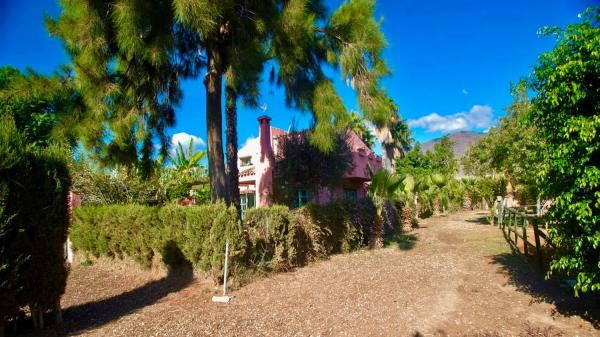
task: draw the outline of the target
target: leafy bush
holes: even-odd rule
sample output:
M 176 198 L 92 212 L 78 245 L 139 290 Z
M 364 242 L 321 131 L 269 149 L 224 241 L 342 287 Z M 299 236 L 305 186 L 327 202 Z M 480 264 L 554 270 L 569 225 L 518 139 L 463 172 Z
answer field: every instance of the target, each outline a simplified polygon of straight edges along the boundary
M 360 201 L 340 200 L 324 205 L 311 204 L 292 211 L 284 206 L 275 206 L 268 208 L 259 208 L 248 211 L 244 221 L 248 241 L 245 261 L 251 266 L 261 269 L 274 270 L 284 270 L 316 260 L 330 254 L 353 251 L 368 244 L 370 230 L 375 218 L 375 207 L 368 198 Z
M 133 203 L 149 205 L 155 205 L 164 203 L 166 199 L 165 193 L 156 176 L 143 177 L 137 172 L 128 167 L 123 166 L 110 169 L 103 169 L 91 167 L 85 160 L 72 166 L 73 181 L 73 191 L 81 195 L 83 205 L 131 204 Z
M 66 154 L 58 147 L 39 148 L 29 147 L 22 134 L 18 132 L 11 117 L 3 116 L 0 121 L 3 126 L 0 130 L 0 325 L 20 308 L 28 304 L 35 312 L 54 308 L 64 291 L 68 270 L 65 264 L 63 246 L 67 236 L 68 218 L 67 196 L 70 185 L 69 173 L 65 162 Z
M 600 106 L 600 14 L 600 7 L 593 7 L 581 16 L 582 21 L 568 26 L 564 29 L 550 28 L 545 32 L 556 36 L 557 42 L 553 50 L 540 56 L 539 63 L 534 69 L 531 85 L 537 94 L 533 101 L 533 108 L 529 117 L 531 123 L 537 127 L 546 144 L 541 155 L 543 159 L 539 176 L 539 184 L 543 197 L 555 199 L 547 215 L 553 222 L 550 232 L 551 240 L 559 252 L 550 265 L 552 271 L 564 273 L 575 278 L 574 292 L 600 291 Z
M 185 206 L 170 205 L 163 207 L 156 207 L 140 205 L 120 205 L 86 206 L 74 210 L 71 237 L 75 249 L 81 250 L 94 256 L 104 256 L 121 258 L 128 256 L 144 267 L 150 268 L 156 255 L 160 254 L 165 264 L 178 264 L 187 260 L 200 270 L 211 272 L 217 278 L 223 267 L 225 240 L 230 239 L 230 258 L 236 259 L 243 254 L 245 247 L 242 230 L 235 209 L 226 207 L 223 203 L 198 206 Z
M 186 206 L 170 205 L 163 207 L 136 205 L 85 206 L 74 210 L 71 236 L 74 248 L 95 256 L 104 256 L 121 258 L 128 256 L 148 268 L 156 261 L 155 256 L 161 255 L 163 263 L 170 265 L 189 261 L 198 269 L 208 272 L 217 280 L 222 274 L 225 242 L 229 239 L 233 273 L 240 268 L 258 269 L 267 271 L 286 270 L 323 257 L 329 254 L 352 251 L 366 245 L 375 216 L 375 207 L 369 199 L 359 201 L 339 200 L 326 205 L 309 205 L 293 211 L 283 205 L 249 210 L 242 226 L 235 209 L 222 203 L 197 206 Z

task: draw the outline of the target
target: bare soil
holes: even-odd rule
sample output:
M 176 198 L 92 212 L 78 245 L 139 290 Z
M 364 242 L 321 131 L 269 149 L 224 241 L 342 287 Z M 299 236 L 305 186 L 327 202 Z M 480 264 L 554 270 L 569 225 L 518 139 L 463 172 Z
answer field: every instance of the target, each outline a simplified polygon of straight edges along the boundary
M 260 279 L 232 292 L 233 300 L 228 304 L 211 303 L 211 297 L 219 291 L 212 285 L 186 272 L 166 274 L 145 272 L 131 266 L 97 264 L 89 267 L 73 266 L 63 301 L 65 323 L 35 332 L 22 328 L 21 333 L 48 336 L 78 335 L 89 336 L 600 336 L 600 302 L 593 298 L 574 299 L 568 288 L 555 281 L 544 281 L 543 274 L 535 270 L 535 263 L 529 263 L 520 255 L 513 254 L 498 228 L 482 223 L 484 213 L 466 212 L 421 221 L 421 227 L 378 250 L 366 250 L 344 255 L 338 255 L 297 270 Z

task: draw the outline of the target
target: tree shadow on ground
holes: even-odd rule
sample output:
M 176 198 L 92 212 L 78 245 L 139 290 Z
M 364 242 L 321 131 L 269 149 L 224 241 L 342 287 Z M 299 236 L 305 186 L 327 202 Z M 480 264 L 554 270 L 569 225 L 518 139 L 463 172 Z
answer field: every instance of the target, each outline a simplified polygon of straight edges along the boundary
M 418 236 L 415 234 L 410 234 L 399 232 L 401 233 L 397 233 L 389 234 L 384 237 L 384 247 L 396 247 L 401 250 L 409 250 L 413 248 L 416 244 L 418 240 Z
M 487 216 L 483 216 L 475 219 L 467 219 L 464 221 L 471 223 L 473 223 L 481 225 L 490 225 L 490 222 L 488 217 Z
M 166 277 L 147 283 L 142 286 L 127 292 L 112 297 L 67 308 L 63 311 L 64 323 L 60 325 L 54 326 L 38 331 L 32 331 L 32 335 L 42 334 L 44 336 L 59 336 L 74 335 L 82 333 L 87 330 L 98 327 L 120 318 L 152 304 L 172 293 L 181 290 L 191 283 L 193 279 L 193 271 L 191 265 L 184 265 L 170 269 Z
M 509 278 L 509 283 L 517 287 L 518 290 L 529 294 L 534 297 L 534 302 L 545 302 L 554 304 L 556 308 L 556 313 L 567 316 L 574 315 L 578 315 L 583 319 L 588 321 L 596 328 L 600 328 L 600 294 L 580 294 L 579 298 L 574 297 L 572 289 L 556 279 L 544 280 L 544 274 L 527 261 L 524 256 L 516 254 L 504 253 L 492 257 L 494 264 L 498 264 L 502 266 L 502 272 L 506 274 Z

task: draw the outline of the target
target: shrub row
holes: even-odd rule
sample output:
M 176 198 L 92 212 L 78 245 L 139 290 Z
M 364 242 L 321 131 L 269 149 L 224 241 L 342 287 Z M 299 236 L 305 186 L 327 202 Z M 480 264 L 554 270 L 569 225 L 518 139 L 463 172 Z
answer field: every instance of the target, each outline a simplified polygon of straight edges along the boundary
M 236 210 L 221 203 L 196 206 L 183 206 L 171 205 L 163 207 L 132 205 L 86 206 L 75 210 L 71 232 L 71 239 L 75 248 L 93 256 L 130 257 L 145 267 L 150 267 L 159 253 L 163 263 L 170 265 L 188 261 L 198 269 L 209 272 L 216 278 L 220 277 L 223 263 L 225 240 L 230 240 L 230 255 L 234 268 L 244 268 L 264 270 L 285 270 L 334 253 L 351 251 L 367 244 L 371 226 L 375 216 L 375 208 L 369 200 L 356 202 L 343 200 L 334 202 L 324 206 L 310 205 L 293 211 L 284 206 L 254 209 L 248 212 L 243 223 L 239 221 Z
M 5 321 L 17 313 L 19 309 L 27 305 L 36 313 L 55 308 L 65 288 L 68 271 L 65 263 L 63 246 L 67 236 L 68 224 L 68 194 L 70 179 L 65 160 L 66 154 L 58 148 L 36 148 L 29 146 L 10 119 L 3 118 L 0 133 L 0 330 Z
M 156 255 L 160 254 L 163 263 L 173 265 L 188 261 L 201 270 L 218 274 L 222 267 L 226 239 L 230 241 L 230 257 L 235 260 L 243 255 L 245 244 L 241 227 L 235 208 L 228 208 L 222 203 L 197 206 L 186 206 L 170 205 L 163 207 L 136 205 L 118 205 L 86 206 L 76 209 L 73 213 L 73 221 L 70 235 L 74 248 L 97 257 L 102 256 L 122 258 L 130 257 L 144 267 L 150 267 Z

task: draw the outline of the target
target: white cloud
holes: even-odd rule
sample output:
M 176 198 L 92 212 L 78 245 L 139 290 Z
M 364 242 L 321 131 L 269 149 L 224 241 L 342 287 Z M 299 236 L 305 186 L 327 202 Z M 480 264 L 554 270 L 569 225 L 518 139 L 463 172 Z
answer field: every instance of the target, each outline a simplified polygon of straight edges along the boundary
M 468 95 L 469 92 L 465 89 L 462 89 L 461 92 L 463 95 Z
M 206 146 L 205 141 L 201 137 L 190 134 L 183 132 L 174 134 L 171 138 L 171 146 L 173 149 L 178 146 L 180 142 L 184 149 L 188 149 L 190 141 L 193 141 L 193 146 L 194 150 L 198 149 L 198 148 Z
M 479 129 L 487 129 L 492 125 L 493 119 L 492 108 L 487 105 L 474 105 L 469 111 L 456 113 L 451 115 L 442 116 L 434 112 L 428 115 L 415 119 L 408 120 L 409 127 L 414 128 L 423 128 L 430 132 L 440 131 L 445 132 L 450 132 L 462 130 Z

